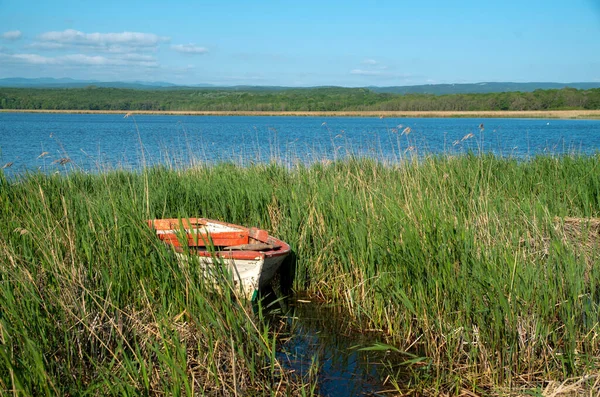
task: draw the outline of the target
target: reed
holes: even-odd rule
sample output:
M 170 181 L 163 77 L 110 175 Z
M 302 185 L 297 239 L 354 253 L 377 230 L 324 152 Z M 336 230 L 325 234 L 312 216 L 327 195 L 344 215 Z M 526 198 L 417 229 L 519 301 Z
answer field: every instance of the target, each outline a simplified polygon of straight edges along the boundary
M 310 386 L 285 374 L 275 357 L 275 333 L 247 304 L 238 300 L 230 283 L 230 275 L 220 274 L 218 291 L 213 282 L 206 282 L 198 266 L 182 265 L 170 250 L 160 244 L 144 224 L 148 189 L 144 175 L 118 171 L 94 176 L 77 173 L 64 176 L 33 174 L 11 181 L 0 175 L 0 394 L 27 395 L 236 395 L 311 395 Z M 150 170 L 154 190 L 160 174 Z M 162 184 L 165 194 L 169 186 Z
M 600 216 L 600 169 L 598 156 L 535 157 L 527 161 L 469 154 L 457 157 L 409 158 L 390 165 L 371 159 L 348 158 L 344 160 L 287 167 L 273 163 L 242 167 L 227 163 L 181 169 L 154 167 L 139 173 L 112 171 L 91 175 L 75 172 L 64 176 L 33 174 L 10 181 L 0 175 L 0 326 L 0 388 L 42 394 L 77 393 L 83 389 L 115 393 L 247 393 L 307 393 L 315 390 L 289 380 L 274 359 L 275 336 L 228 293 L 218 295 L 192 267 L 181 267 L 168 249 L 159 244 L 142 222 L 148 218 L 202 216 L 265 228 L 289 243 L 295 252 L 294 289 L 320 295 L 347 308 L 355 323 L 381 332 L 381 344 L 374 347 L 407 354 L 406 359 L 389 363 L 388 372 L 397 390 L 436 394 L 535 392 L 575 377 L 579 388 L 597 388 L 599 308 L 598 227 L 586 219 Z

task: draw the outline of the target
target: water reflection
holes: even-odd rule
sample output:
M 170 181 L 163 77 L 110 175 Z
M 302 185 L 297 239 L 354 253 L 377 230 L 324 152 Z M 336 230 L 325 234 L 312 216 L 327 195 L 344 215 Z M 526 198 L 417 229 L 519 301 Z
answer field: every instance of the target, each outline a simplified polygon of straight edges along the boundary
M 381 334 L 370 332 L 360 332 L 360 325 L 351 320 L 342 308 L 300 297 L 286 301 L 276 300 L 274 293 L 262 300 L 263 307 L 269 307 L 274 320 L 284 324 L 279 330 L 278 359 L 284 368 L 291 371 L 305 381 L 316 383 L 318 394 L 325 396 L 385 396 L 397 393 L 391 385 L 385 385 L 383 381 L 386 377 L 386 368 L 383 363 L 400 357 L 391 357 L 386 352 L 361 351 L 360 348 L 382 340 Z

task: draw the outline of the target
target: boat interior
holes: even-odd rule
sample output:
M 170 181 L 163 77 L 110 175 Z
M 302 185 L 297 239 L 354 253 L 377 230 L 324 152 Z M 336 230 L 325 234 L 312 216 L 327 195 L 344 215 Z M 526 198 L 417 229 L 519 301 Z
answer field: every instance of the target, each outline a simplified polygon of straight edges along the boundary
M 165 219 L 149 220 L 148 225 L 155 230 L 157 235 L 162 241 L 175 247 L 181 248 L 183 242 L 187 240 L 187 246 L 199 252 L 214 250 L 215 251 L 269 251 L 276 250 L 281 247 L 280 241 L 268 235 L 267 231 L 256 228 L 246 228 L 241 226 L 208 220 L 201 218 L 175 219 Z

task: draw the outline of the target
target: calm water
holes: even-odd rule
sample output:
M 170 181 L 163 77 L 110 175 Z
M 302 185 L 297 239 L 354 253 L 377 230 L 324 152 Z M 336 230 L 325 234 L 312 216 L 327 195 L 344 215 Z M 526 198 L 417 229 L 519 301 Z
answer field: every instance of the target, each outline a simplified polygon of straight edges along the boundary
M 539 154 L 594 153 L 600 149 L 600 121 L 524 119 L 336 118 L 314 117 L 186 116 L 163 116 L 141 115 L 125 118 L 121 115 L 84 115 L 0 113 L 0 167 L 8 163 L 13 163 L 5 172 L 12 174 L 28 169 L 51 172 L 74 168 L 89 170 L 121 167 L 133 170 L 143 164 L 167 163 L 173 166 L 184 166 L 196 162 L 232 161 L 242 164 L 269 161 L 275 158 L 286 163 L 311 162 L 344 157 L 350 155 L 375 157 L 389 161 L 397 161 L 408 156 L 445 153 L 454 154 L 483 151 L 522 158 Z M 65 166 L 58 163 L 64 157 L 72 161 Z
M 377 342 L 384 342 L 378 333 L 360 333 L 351 327 L 347 318 L 344 318 L 344 311 L 334 306 L 306 301 L 303 303 L 296 301 L 287 313 L 293 318 L 288 321 L 290 325 L 289 339 L 285 339 L 278 352 L 277 357 L 284 368 L 291 370 L 306 381 L 310 378 L 310 369 L 313 362 L 318 362 L 319 368 L 313 379 L 318 385 L 318 394 L 325 397 L 372 396 L 387 396 L 393 387 L 390 383 L 386 385 L 382 382 L 387 376 L 386 365 L 395 364 L 397 369 L 399 363 L 406 361 L 407 357 L 383 351 L 364 351 L 360 349 L 370 347 Z M 400 381 L 402 377 L 400 373 L 395 373 Z

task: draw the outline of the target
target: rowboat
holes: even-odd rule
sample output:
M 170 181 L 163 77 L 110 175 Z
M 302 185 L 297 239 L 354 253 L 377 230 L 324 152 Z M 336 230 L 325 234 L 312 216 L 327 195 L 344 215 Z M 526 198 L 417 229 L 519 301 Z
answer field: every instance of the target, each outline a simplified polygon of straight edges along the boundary
M 233 224 L 202 218 L 194 218 L 180 219 L 174 218 L 147 220 L 148 225 L 156 232 L 157 237 L 165 243 L 173 247 L 180 259 L 189 260 L 190 255 L 198 256 L 203 267 L 208 270 L 217 261 L 227 265 L 235 283 L 245 298 L 254 300 L 260 290 L 269 285 L 284 260 L 290 252 L 290 245 L 274 237 L 269 235 L 267 231 L 255 227 L 249 228 Z

